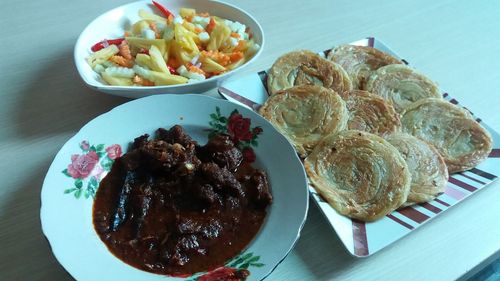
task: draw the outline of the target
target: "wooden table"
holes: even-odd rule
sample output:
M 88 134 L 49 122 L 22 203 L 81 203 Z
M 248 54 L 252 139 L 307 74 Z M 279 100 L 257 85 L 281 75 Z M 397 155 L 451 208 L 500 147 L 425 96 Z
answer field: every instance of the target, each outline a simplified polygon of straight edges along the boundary
M 67 1 L 43 0 L 39 1 L 3 1 L 0 13 L 0 34 L 2 50 L 0 54 L 0 158 L 0 280 L 71 280 L 71 276 L 57 263 L 41 231 L 39 218 L 40 190 L 44 176 L 55 154 L 66 141 L 91 119 L 128 100 L 106 95 L 87 89 L 76 72 L 73 60 L 73 48 L 79 34 L 92 19 L 107 10 L 125 3 L 120 1 Z M 412 65 L 428 75 L 496 130 L 500 132 L 500 70 L 499 1 L 430 1 L 296 1 L 239 1 L 232 1 L 254 15 L 264 28 L 267 40 L 266 48 L 258 61 L 245 70 L 246 74 L 268 68 L 279 55 L 295 49 L 325 50 L 335 44 L 351 42 L 368 36 L 376 36 L 410 61 Z M 269 280 L 453 280 L 480 266 L 500 250 L 500 183 L 494 183 L 383 251 L 365 259 L 357 259 L 350 256 L 313 203 L 299 242 L 283 263 L 270 275 Z

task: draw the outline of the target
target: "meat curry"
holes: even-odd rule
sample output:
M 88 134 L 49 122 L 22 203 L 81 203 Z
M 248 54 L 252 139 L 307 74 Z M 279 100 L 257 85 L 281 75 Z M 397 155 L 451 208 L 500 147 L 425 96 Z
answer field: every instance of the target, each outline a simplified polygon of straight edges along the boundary
M 177 125 L 168 130 L 159 128 L 151 141 L 148 135 L 140 136 L 134 140 L 126 154 L 115 160 L 110 172 L 102 181 L 96 195 L 93 210 L 93 220 L 95 229 L 101 239 L 112 253 L 125 262 L 137 268 L 154 273 L 170 275 L 191 274 L 216 268 L 243 250 L 258 232 L 266 215 L 266 209 L 272 202 L 267 176 L 265 172 L 252 166 L 244 161 L 241 152 L 227 135 L 220 134 L 211 138 L 206 145 L 201 146 L 188 135 L 181 126 Z

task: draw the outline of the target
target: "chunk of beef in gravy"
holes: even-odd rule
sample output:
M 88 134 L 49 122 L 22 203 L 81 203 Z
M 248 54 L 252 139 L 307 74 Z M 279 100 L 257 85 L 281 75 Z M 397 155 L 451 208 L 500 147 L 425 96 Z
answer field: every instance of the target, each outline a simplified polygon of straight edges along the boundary
M 224 135 L 220 134 L 222 135 L 217 135 L 210 139 L 208 143 L 204 147 L 199 148 L 200 152 L 200 157 L 203 162 L 208 162 L 212 161 L 216 163 L 221 167 L 226 167 L 230 171 L 234 171 L 242 163 L 243 157 L 241 151 L 237 148 L 236 148 L 228 135 Z

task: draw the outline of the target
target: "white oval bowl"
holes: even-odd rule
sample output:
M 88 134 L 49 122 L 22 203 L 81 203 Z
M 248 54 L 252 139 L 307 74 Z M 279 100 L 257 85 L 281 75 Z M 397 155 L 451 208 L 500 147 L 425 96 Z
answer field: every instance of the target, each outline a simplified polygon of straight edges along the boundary
M 97 117 L 88 123 L 62 147 L 55 157 L 46 175 L 41 192 L 41 219 L 42 229 L 49 242 L 54 255 L 63 267 L 77 280 L 139 280 L 143 281 L 192 280 L 200 274 L 183 279 L 150 273 L 131 266 L 114 256 L 100 239 L 93 226 L 92 213 L 93 202 L 92 197 L 85 198 L 84 192 L 79 198 L 75 198 L 76 179 L 64 173 L 74 156 L 85 154 L 80 146 L 83 140 L 88 141 L 101 156 L 89 175 L 82 179 L 80 185 L 83 191 L 87 190 L 95 172 L 105 166 L 107 149 L 113 145 L 121 145 L 124 153 L 130 142 L 136 137 L 145 133 L 153 135 L 155 130 L 160 127 L 168 128 L 176 124 L 182 125 L 191 136 L 201 144 L 206 143 L 208 132 L 210 116 L 218 106 L 222 116 L 228 116 L 235 108 L 246 118 L 250 118 L 252 127 L 259 126 L 264 130 L 257 140 L 259 145 L 254 148 L 256 159 L 255 166 L 265 170 L 268 175 L 274 202 L 269 206 L 267 215 L 260 230 L 242 253 L 251 255 L 254 263 L 249 266 L 250 275 L 248 281 L 263 279 L 271 273 L 286 256 L 297 241 L 307 214 L 309 200 L 305 171 L 291 144 L 266 120 L 255 112 L 231 102 L 202 95 L 191 95 L 157 95 L 131 101 Z M 230 267 L 234 263 L 234 259 L 224 265 Z
M 90 49 L 92 45 L 105 39 L 110 39 L 123 37 L 124 32 L 134 23 L 139 20 L 138 11 L 141 9 L 159 14 L 150 1 L 139 1 L 123 5 L 107 12 L 101 15 L 91 22 L 83 31 L 80 35 L 76 43 L 74 51 L 74 58 L 77 70 L 84 82 L 91 88 L 104 93 L 131 98 L 138 98 L 150 95 L 163 94 L 200 93 L 216 87 L 223 81 L 256 60 L 263 50 L 265 42 L 262 28 L 255 18 L 245 11 L 233 5 L 218 1 L 175 0 L 163 1 L 159 0 L 159 2 L 176 15 L 181 7 L 193 8 L 201 12 L 208 12 L 212 15 L 242 23 L 249 27 L 255 42 L 261 46 L 257 52 L 251 59 L 241 66 L 224 74 L 212 77 L 203 81 L 193 83 L 177 85 L 141 87 L 137 86 L 115 86 L 107 85 L 102 79 L 88 64 L 86 59 L 92 52 Z

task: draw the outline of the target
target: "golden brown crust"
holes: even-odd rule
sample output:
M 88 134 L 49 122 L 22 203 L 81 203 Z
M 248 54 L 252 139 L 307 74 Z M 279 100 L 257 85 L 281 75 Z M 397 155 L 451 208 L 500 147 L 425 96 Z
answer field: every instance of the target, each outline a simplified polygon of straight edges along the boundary
M 347 126 L 349 130 L 359 130 L 375 134 L 381 136 L 401 131 L 401 124 L 399 115 L 390 104 L 380 97 L 363 90 L 354 90 L 350 92 L 346 92 L 341 95 L 346 102 L 346 105 L 349 112 L 349 118 Z
M 270 95 L 275 94 L 277 91 L 299 85 L 317 85 L 332 89 L 336 92 L 350 91 L 352 88 L 352 84 L 346 72 L 339 65 L 327 60 L 312 52 L 303 50 L 305 51 L 296 51 L 288 53 L 278 58 L 269 71 L 267 81 L 268 90 Z
M 386 140 L 394 146 L 401 154 L 407 163 L 411 176 L 411 184 L 410 193 L 404 206 L 431 201 L 444 191 L 448 178 L 447 166 L 437 150 L 430 144 L 406 133 L 396 133 L 386 137 Z
M 436 83 L 435 83 L 422 74 L 411 68 L 405 65 L 387 65 L 372 73 L 366 85 L 366 89 L 371 92 L 380 96 L 389 102 L 394 107 L 396 111 L 400 113 L 408 106 L 415 101 L 425 98 L 441 98 L 440 91 Z
M 402 62 L 396 58 L 372 47 L 348 45 L 341 45 L 334 48 L 328 54 L 327 59 L 337 63 L 345 69 L 351 80 L 353 85 L 353 89 L 365 89 L 365 83 L 372 72 L 383 66 L 391 64 L 401 64 Z
M 298 153 L 304 158 L 322 138 L 329 134 L 346 128 L 348 115 L 345 103 L 334 91 L 320 86 L 312 85 L 300 85 L 280 91 L 270 97 L 260 109 L 259 113 L 268 120 L 283 134 L 290 140 L 295 147 Z
M 313 186 L 331 206 L 341 214 L 360 220 L 371 221 L 378 219 L 390 213 L 406 201 L 410 190 L 411 177 L 407 165 L 401 155 L 395 148 L 382 138 L 373 134 L 354 130 L 348 130 L 330 135 L 323 139 L 306 159 L 304 163 L 306 171 Z
M 403 113 L 401 119 L 404 131 L 428 142 L 434 145 L 444 159 L 450 173 L 467 170 L 473 168 L 487 157 L 491 151 L 492 147 L 492 139 L 490 134 L 477 122 L 473 118 L 469 112 L 442 99 L 428 98 L 416 102 L 409 106 Z

